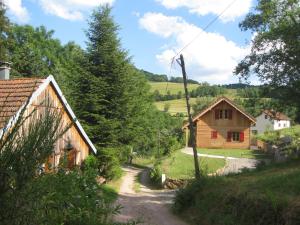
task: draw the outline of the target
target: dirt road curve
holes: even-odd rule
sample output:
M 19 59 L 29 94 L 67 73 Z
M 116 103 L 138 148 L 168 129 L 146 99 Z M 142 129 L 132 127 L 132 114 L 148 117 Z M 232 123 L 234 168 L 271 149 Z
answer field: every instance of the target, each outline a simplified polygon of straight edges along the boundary
M 124 207 L 121 211 L 120 215 L 116 216 L 115 220 L 119 222 L 126 222 L 129 220 L 136 220 L 138 219 L 144 223 L 141 224 L 150 225 L 188 225 L 171 213 L 170 208 L 174 194 L 174 191 L 162 190 L 152 190 L 141 184 L 140 192 L 135 193 L 134 188 L 134 182 L 135 178 L 142 170 L 136 168 L 130 167 L 125 168 L 126 174 L 123 179 L 123 182 L 120 188 L 118 203 Z M 146 179 L 145 173 L 142 173 L 142 184 L 146 183 L 147 177 Z

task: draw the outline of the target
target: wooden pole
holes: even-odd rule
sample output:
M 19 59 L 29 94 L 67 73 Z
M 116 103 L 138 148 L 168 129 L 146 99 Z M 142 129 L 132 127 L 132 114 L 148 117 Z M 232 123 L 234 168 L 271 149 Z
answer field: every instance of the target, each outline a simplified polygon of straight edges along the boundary
M 193 149 L 194 162 L 195 170 L 195 177 L 196 179 L 200 179 L 200 172 L 198 159 L 198 155 L 196 147 L 196 140 L 194 127 L 192 118 L 191 113 L 190 105 L 189 100 L 189 95 L 187 85 L 187 77 L 185 68 L 185 64 L 183 55 L 181 53 L 180 58 L 180 63 L 177 59 L 178 64 L 180 65 L 182 69 L 182 73 L 183 77 L 185 94 L 186 100 L 187 109 L 189 122 L 189 126 L 191 142 Z

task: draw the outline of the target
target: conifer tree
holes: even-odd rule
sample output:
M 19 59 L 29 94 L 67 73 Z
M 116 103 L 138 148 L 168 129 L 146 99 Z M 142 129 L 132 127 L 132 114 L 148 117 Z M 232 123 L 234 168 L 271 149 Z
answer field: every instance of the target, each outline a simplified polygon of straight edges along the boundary
M 131 63 L 127 52 L 122 48 L 118 34 L 119 27 L 114 22 L 111 12 L 110 6 L 103 6 L 95 10 L 89 22 L 89 28 L 87 32 L 87 60 L 86 64 L 87 71 L 79 85 L 79 89 L 83 92 L 78 102 L 80 105 L 80 114 L 86 125 L 87 129 L 90 133 L 94 142 L 100 146 L 106 147 L 109 146 L 118 146 L 130 144 L 138 126 L 137 124 L 146 108 L 152 105 L 146 81 L 137 71 Z M 139 128 L 143 125 L 139 123 Z

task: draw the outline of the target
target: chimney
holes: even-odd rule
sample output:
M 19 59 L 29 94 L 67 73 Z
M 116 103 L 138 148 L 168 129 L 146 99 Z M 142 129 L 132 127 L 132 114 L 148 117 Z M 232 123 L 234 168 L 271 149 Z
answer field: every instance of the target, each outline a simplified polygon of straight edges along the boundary
M 0 60 L 0 80 L 8 80 L 10 77 L 10 69 L 11 69 L 10 67 L 11 63 L 7 62 L 1 62 Z

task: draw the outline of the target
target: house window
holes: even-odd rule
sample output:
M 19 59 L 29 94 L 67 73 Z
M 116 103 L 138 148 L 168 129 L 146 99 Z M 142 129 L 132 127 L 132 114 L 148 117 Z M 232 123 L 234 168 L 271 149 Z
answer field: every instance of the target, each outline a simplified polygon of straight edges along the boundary
M 269 116 L 265 115 L 265 119 L 268 119 L 268 117 Z
M 281 127 L 281 123 L 279 121 L 278 123 L 278 127 Z
M 211 131 L 211 139 L 217 139 L 217 133 L 218 135 L 217 131 Z
M 283 126 L 286 127 L 286 123 L 283 123 Z
M 223 109 L 219 110 L 219 118 L 222 119 L 223 117 L 223 110 L 221 110 Z
M 232 141 L 240 141 L 240 133 L 238 132 L 232 132 Z
M 232 118 L 232 110 L 230 109 L 216 109 L 215 112 L 215 119 L 227 119 L 231 120 Z
M 227 135 L 227 141 L 229 142 L 233 141 L 234 142 L 244 142 L 244 132 L 237 132 L 233 131 L 235 132 L 228 132 Z

